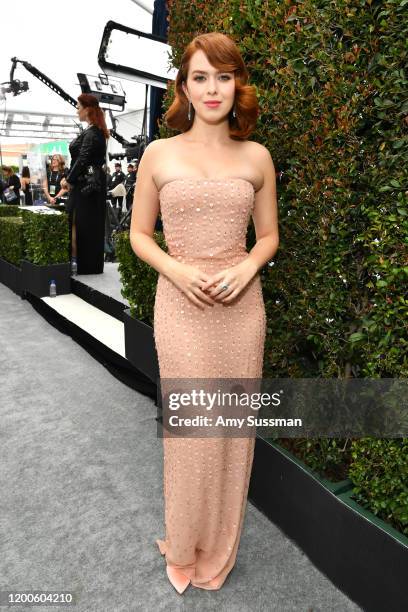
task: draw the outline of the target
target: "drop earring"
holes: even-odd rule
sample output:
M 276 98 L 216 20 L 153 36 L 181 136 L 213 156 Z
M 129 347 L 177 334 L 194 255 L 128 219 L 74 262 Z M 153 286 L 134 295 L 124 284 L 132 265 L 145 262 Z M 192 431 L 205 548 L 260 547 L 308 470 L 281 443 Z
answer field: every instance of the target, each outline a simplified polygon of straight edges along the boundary
M 233 113 L 232 114 L 235 119 L 236 117 L 236 115 L 235 104 L 233 108 Z
M 189 101 L 188 110 L 188 119 L 190 122 L 191 118 L 191 101 Z

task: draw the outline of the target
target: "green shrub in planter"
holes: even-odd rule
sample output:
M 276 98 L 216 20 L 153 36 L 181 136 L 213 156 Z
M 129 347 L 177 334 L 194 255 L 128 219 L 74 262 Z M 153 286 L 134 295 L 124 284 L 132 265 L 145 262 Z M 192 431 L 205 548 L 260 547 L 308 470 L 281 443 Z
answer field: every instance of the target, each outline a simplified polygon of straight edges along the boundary
M 327 438 L 312 439 L 296 438 L 278 438 L 275 442 L 284 447 L 301 460 L 309 467 L 325 479 L 335 482 L 347 479 L 349 466 L 351 462 L 351 439 Z
M 19 267 L 24 254 L 23 223 L 21 216 L 7 216 L 0 219 L 0 257 L 9 262 L 14 264 Z
M 21 217 L 22 211 L 18 206 L 14 205 L 0 204 L 0 217 Z
M 65 263 L 69 262 L 69 232 L 68 217 L 66 213 L 59 214 L 42 214 L 29 211 L 23 209 L 24 235 L 26 249 L 25 258 L 29 261 L 38 265 L 45 265 Z
M 115 240 L 116 254 L 119 261 L 119 272 L 121 277 L 122 287 L 121 293 L 123 297 L 127 299 L 130 305 L 130 312 L 132 316 L 150 325 L 153 325 L 154 303 L 158 274 L 156 270 L 136 256 L 131 246 L 128 231 L 117 234 Z M 154 232 L 154 238 L 158 245 L 167 253 L 167 247 L 162 232 Z
M 355 486 L 353 490 L 353 498 L 364 507 L 406 535 L 408 535 L 408 438 L 386 439 L 361 438 L 352 442 L 352 461 L 349 471 L 349 476 Z

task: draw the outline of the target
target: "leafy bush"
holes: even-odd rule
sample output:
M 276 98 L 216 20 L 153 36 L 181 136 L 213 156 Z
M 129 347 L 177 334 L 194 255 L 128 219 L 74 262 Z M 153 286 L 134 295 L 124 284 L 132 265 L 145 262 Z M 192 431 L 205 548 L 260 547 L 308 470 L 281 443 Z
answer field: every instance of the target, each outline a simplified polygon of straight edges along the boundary
M 158 274 L 156 270 L 137 257 L 131 246 L 129 236 L 129 232 L 125 231 L 116 235 L 115 240 L 116 253 L 119 261 L 119 271 L 123 287 L 121 292 L 123 297 L 129 301 L 131 315 L 148 324 L 153 326 L 154 310 L 154 303 Z M 162 232 L 154 232 L 154 239 L 163 250 L 167 252 L 166 244 Z
M 351 439 L 338 439 L 322 438 L 317 440 L 309 439 L 283 438 L 278 438 L 276 442 L 287 449 L 294 455 L 306 463 L 310 468 L 314 470 L 322 477 L 334 482 L 344 480 L 348 478 L 348 470 L 351 460 Z
M 9 216 L 1 217 L 0 215 L 0 257 L 13 264 L 20 267 L 24 252 L 23 222 L 21 216 Z
M 408 537 L 408 438 L 396 439 L 381 439 L 363 438 L 352 443 L 352 461 L 349 471 L 349 475 L 354 485 L 353 496 L 356 501 L 384 520 L 390 523 Z
M 8 217 L 13 216 L 11 217 L 21 216 L 22 211 L 18 206 L 14 205 L 0 204 L 0 217 Z
M 408 304 L 403 289 L 407 282 L 408 211 L 407 60 L 408 21 L 403 19 L 405 2 L 384 1 L 380 3 L 343 0 L 316 3 L 310 0 L 300 3 L 273 0 L 267 3 L 239 0 L 203 3 L 199 0 L 169 0 L 169 43 L 172 49 L 170 62 L 178 68 L 184 47 L 199 32 L 218 31 L 229 35 L 238 45 L 257 91 L 261 113 L 253 139 L 266 146 L 273 158 L 278 177 L 280 246 L 270 265 L 262 271 L 263 290 L 268 319 L 264 372 L 269 377 L 406 377 L 408 373 L 408 336 L 407 332 Z M 174 83 L 170 84 L 162 108 L 167 109 L 174 97 Z M 176 133 L 160 123 L 160 136 L 165 138 Z
M 63 263 L 69 262 L 69 228 L 67 215 L 63 213 L 59 215 L 55 214 L 42 214 L 29 211 L 23 209 L 24 233 L 25 245 L 26 247 L 25 258 L 29 261 L 38 265 L 45 265 Z
M 56 215 L 35 213 L 30 211 L 22 210 L 15 206 L 9 205 L 0 205 L 0 257 L 16 265 L 21 266 L 21 259 L 25 259 L 39 265 L 45 265 L 57 263 L 64 263 L 69 261 L 69 228 L 66 214 Z

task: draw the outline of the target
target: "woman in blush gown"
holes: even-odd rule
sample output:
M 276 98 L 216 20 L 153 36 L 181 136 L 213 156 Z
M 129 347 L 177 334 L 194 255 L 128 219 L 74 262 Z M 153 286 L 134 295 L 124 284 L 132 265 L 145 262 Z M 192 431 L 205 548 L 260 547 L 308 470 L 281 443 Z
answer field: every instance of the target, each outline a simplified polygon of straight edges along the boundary
M 259 271 L 274 255 L 279 245 L 275 173 L 272 157 L 264 146 L 246 138 L 254 130 L 259 110 L 254 87 L 247 84 L 248 74 L 238 49 L 228 36 L 215 32 L 196 36 L 186 48 L 175 83 L 176 97 L 165 116 L 167 125 L 182 132 L 172 138 L 155 140 L 148 145 L 140 162 L 133 205 L 130 238 L 134 253 L 159 272 L 154 309 L 154 333 L 161 379 L 261 379 L 262 373 L 266 320 Z M 255 443 L 255 437 L 173 437 L 163 435 L 164 467 L 165 538 L 155 540 L 166 561 L 167 576 L 177 591 L 182 594 L 188 585 L 210 590 L 220 589 L 235 563 L 244 518 Z M 164 252 L 153 239 L 155 222 L 160 211 L 168 252 Z M 246 233 L 250 215 L 254 222 L 257 240 L 250 252 L 246 251 Z

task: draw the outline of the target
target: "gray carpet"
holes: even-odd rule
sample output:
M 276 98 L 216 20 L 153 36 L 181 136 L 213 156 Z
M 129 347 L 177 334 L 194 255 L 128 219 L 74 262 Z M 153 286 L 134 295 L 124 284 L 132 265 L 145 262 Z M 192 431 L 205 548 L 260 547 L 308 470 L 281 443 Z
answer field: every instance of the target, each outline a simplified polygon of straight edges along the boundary
M 206 591 L 189 586 L 182 596 L 178 594 L 166 578 L 164 558 L 160 554 L 154 539 L 164 537 L 162 482 L 162 440 L 156 437 L 155 405 L 151 400 L 124 386 L 70 338 L 50 326 L 31 306 L 0 284 L 0 461 L 0 540 L 0 590 L 71 590 L 79 597 L 77 606 L 52 606 L 52 610 L 74 610 L 78 612 L 130 612 L 136 610 L 189 610 L 300 612 L 349 612 L 359 610 L 312 565 L 306 556 L 249 503 L 236 565 L 220 591 Z M 15 606 L 9 609 L 23 611 L 45 608 Z

